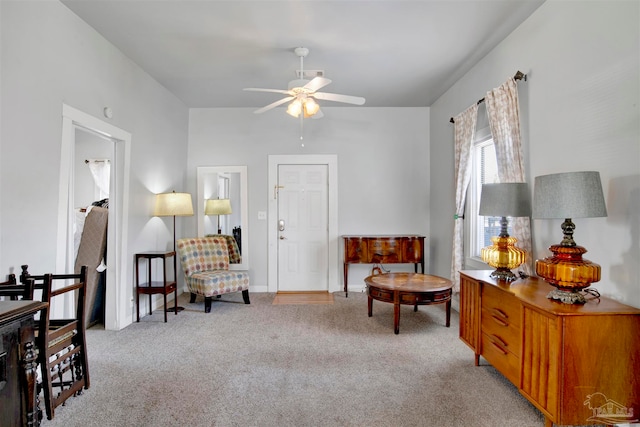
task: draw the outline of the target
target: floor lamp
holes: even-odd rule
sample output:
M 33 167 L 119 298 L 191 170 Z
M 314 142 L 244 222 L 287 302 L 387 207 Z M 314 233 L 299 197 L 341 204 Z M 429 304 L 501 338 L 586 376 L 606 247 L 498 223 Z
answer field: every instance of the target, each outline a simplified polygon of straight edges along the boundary
M 177 275 L 177 254 L 175 254 L 176 250 L 176 229 L 175 220 L 176 216 L 193 216 L 193 206 L 191 196 L 189 193 L 176 193 L 175 191 L 170 193 L 162 193 L 156 195 L 156 202 L 154 212 L 154 216 L 173 216 L 173 231 L 174 271 Z M 177 312 L 185 309 L 182 307 L 177 307 Z M 174 311 L 174 308 L 167 308 L 167 311 Z
M 223 234 L 220 226 L 220 215 L 228 215 L 232 213 L 230 199 L 207 199 L 205 207 L 205 215 L 217 215 L 218 234 Z

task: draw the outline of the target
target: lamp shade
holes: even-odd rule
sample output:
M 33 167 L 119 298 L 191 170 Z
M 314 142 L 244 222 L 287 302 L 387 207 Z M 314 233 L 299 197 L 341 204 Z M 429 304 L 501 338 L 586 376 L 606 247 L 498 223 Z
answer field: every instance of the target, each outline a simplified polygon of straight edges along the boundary
M 207 199 L 205 206 L 205 215 L 227 215 L 232 213 L 231 202 L 230 204 L 230 199 Z
M 193 209 L 191 194 L 187 193 L 179 193 L 174 192 L 170 193 L 156 194 L 156 202 L 153 216 L 190 216 L 194 214 Z
M 531 200 L 529 190 L 527 183 L 505 183 L 483 184 L 481 192 L 481 199 L 479 209 L 479 215 L 486 216 L 515 217 L 525 217 L 531 215 Z
M 606 217 L 607 213 L 603 193 L 599 172 L 591 171 L 560 173 L 535 177 L 533 207 L 533 218 L 547 219 L 560 218 L 575 218 Z
M 303 107 L 302 104 L 299 99 L 294 99 L 289 105 L 286 111 L 288 114 L 294 117 L 298 118 L 301 112 Z

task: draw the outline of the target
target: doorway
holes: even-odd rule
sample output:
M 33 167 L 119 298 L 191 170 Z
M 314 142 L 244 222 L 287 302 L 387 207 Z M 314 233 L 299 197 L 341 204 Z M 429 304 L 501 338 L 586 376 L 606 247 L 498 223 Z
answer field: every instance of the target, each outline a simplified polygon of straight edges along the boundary
M 120 330 L 132 322 L 132 315 L 130 279 L 127 275 L 128 268 L 127 245 L 129 181 L 131 134 L 112 125 L 67 105 L 63 105 L 63 117 L 59 190 L 58 231 L 56 261 L 56 270 L 60 272 L 73 272 L 75 260 L 73 226 L 75 202 L 75 180 L 74 165 L 76 153 L 76 139 L 79 135 L 92 134 L 109 141 L 111 169 L 109 191 L 109 204 L 107 242 L 107 267 L 104 306 L 104 325 L 106 330 Z M 66 316 L 66 307 L 60 308 Z
M 327 165 L 283 165 L 278 166 L 277 202 L 278 211 L 278 291 L 328 291 L 328 271 L 327 267 L 328 249 L 328 226 L 327 222 L 328 206 L 328 192 Z
M 270 155 L 269 160 L 269 192 L 268 229 L 269 241 L 268 264 L 268 292 L 275 292 L 279 290 L 295 291 L 326 290 L 333 292 L 340 290 L 338 270 L 337 177 L 337 155 Z M 326 215 L 321 216 L 322 225 L 311 227 L 318 230 L 313 238 L 308 235 L 299 238 L 291 234 L 293 240 L 298 240 L 297 244 L 314 240 L 313 253 L 322 255 L 305 255 L 306 261 L 292 259 L 292 255 L 300 254 L 300 251 L 294 252 L 293 245 L 281 242 L 290 238 L 280 234 L 279 214 L 292 203 L 297 207 L 308 206 L 319 206 L 318 201 L 308 200 L 302 204 L 292 201 L 290 197 L 279 198 L 281 171 L 299 177 L 307 175 L 326 182 L 326 203 Z M 299 270 L 293 276 L 281 270 L 288 265 L 302 266 L 310 260 L 319 261 L 314 268 L 293 268 Z M 285 229 L 287 234 L 293 229 L 287 227 L 291 219 L 285 219 Z M 318 246 L 317 235 L 322 235 L 322 247 Z M 279 206 L 282 199 L 284 204 Z M 326 178 L 317 178 L 322 175 Z M 298 187 L 296 193 L 302 188 Z M 285 239 L 279 239 L 282 235 Z
M 87 264 L 89 268 L 87 280 L 85 316 L 87 328 L 96 324 L 104 325 L 104 319 L 105 283 L 106 275 L 102 268 L 109 263 L 106 257 L 106 238 L 108 227 L 105 211 L 91 214 L 96 207 L 107 208 L 110 196 L 110 176 L 111 158 L 116 142 L 80 127 L 76 127 L 73 180 L 73 200 L 74 266 L 77 273 L 79 264 Z M 106 228 L 98 227 L 98 224 L 106 225 Z

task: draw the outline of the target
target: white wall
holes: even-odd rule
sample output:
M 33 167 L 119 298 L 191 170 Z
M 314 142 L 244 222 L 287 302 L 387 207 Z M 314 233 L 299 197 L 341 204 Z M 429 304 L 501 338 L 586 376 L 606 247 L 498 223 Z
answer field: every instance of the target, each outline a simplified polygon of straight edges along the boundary
M 336 154 L 338 158 L 338 179 L 339 193 L 338 210 L 339 234 L 389 234 L 412 233 L 429 235 L 429 108 L 391 108 L 323 107 L 325 118 L 304 121 L 304 141 L 305 147 L 301 147 L 299 121 L 292 118 L 281 108 L 259 115 L 253 114 L 253 109 L 190 109 L 188 168 L 188 190 L 195 194 L 197 166 L 247 165 L 250 262 L 251 285 L 267 286 L 267 221 L 257 219 L 258 211 L 268 211 L 268 198 L 274 191 L 267 186 L 268 172 L 268 154 Z M 349 285 L 361 282 L 372 266 L 354 266 L 350 271 Z M 189 226 L 192 232 L 197 233 L 194 217 Z M 341 264 L 330 268 L 343 269 Z M 340 262 L 342 262 L 342 250 L 340 246 Z
M 1 239 L 0 276 L 20 270 L 20 264 L 29 263 L 33 272 L 53 272 L 55 268 L 59 176 L 60 172 L 62 108 L 63 103 L 106 121 L 132 134 L 128 258 L 133 260 L 133 253 L 172 247 L 172 224 L 170 219 L 151 218 L 154 193 L 173 190 L 183 191 L 185 177 L 188 113 L 186 106 L 58 1 L 34 2 L 14 2 L 0 1 L 1 30 L 1 117 L 0 220 Z M 113 109 L 113 120 L 103 118 L 103 109 L 106 105 Z M 133 277 L 131 260 L 129 277 Z
M 603 293 L 640 308 L 640 267 L 640 116 L 639 112 L 640 84 L 640 9 L 638 1 L 561 1 L 549 0 L 439 99 L 431 108 L 431 237 L 438 250 L 430 251 L 434 273 L 449 277 L 454 206 L 453 191 L 453 126 L 448 120 L 519 70 L 528 74 L 528 81 L 519 83 L 521 114 L 528 180 L 532 185 L 535 176 L 553 173 L 586 170 L 600 171 L 609 214 L 608 218 L 574 219 L 576 226 L 574 237 L 578 244 L 587 248 L 586 258 L 602 266 L 602 281 L 592 285 Z M 561 240 L 560 220 L 534 220 L 532 226 L 534 259 L 551 255 L 547 248 Z

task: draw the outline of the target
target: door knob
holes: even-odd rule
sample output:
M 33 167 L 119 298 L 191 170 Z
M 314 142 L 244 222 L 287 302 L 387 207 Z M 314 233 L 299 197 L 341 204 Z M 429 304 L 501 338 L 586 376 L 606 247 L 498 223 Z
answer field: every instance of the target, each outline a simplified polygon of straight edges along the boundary
M 282 219 L 278 221 L 278 227 L 279 231 L 284 231 L 285 229 L 285 221 Z

